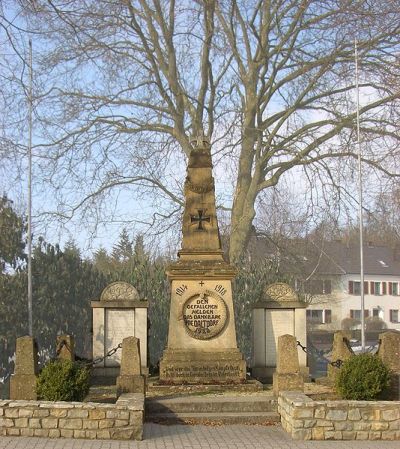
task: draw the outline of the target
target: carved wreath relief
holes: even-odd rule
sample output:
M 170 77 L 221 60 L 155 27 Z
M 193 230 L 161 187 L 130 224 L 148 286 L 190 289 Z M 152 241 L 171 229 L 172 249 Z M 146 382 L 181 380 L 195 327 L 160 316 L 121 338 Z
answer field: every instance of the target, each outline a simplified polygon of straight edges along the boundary
M 216 291 L 206 290 L 201 292 L 198 292 L 191 296 L 183 303 L 182 314 L 186 331 L 191 337 L 202 340 L 211 339 L 221 333 L 225 326 L 228 316 L 228 310 L 225 301 Z M 221 286 L 217 285 L 216 289 Z
M 137 300 L 139 296 L 137 290 L 130 284 L 122 281 L 118 281 L 110 284 L 104 289 L 100 297 L 100 301 L 120 301 L 133 300 Z

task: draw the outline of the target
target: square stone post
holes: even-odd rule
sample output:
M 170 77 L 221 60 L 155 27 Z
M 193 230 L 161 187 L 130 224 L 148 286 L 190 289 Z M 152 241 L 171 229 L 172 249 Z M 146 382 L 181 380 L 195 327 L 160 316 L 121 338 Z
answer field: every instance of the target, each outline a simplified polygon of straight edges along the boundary
M 25 336 L 17 338 L 16 345 L 16 352 L 15 371 L 10 380 L 10 399 L 17 400 L 37 400 L 36 387 L 37 375 L 38 371 L 37 344 L 34 338 L 30 336 Z

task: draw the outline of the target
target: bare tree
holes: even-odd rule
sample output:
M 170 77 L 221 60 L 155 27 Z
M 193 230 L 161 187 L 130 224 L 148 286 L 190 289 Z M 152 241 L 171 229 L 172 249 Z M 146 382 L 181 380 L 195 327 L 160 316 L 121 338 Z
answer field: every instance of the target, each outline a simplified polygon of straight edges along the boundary
M 128 0 L 70 2 L 66 0 L 34 0 L 21 3 L 30 29 L 42 34 L 36 45 L 40 52 L 41 72 L 37 79 L 37 112 L 42 131 L 36 150 L 42 161 L 43 179 L 53 186 L 58 200 L 58 215 L 68 219 L 79 211 L 100 218 L 99 205 L 109 206 L 113 193 L 128 188 L 153 207 L 153 216 L 146 222 L 164 231 L 179 217 L 182 204 L 182 184 L 185 174 L 183 154 L 187 156 L 191 150 L 190 135 L 204 134 L 212 138 L 214 158 L 231 166 L 234 173 L 231 212 L 230 259 L 235 262 L 239 260 L 249 236 L 256 213 L 256 201 L 262 191 L 277 185 L 283 175 L 298 167 L 316 172 L 335 185 L 331 163 L 335 160 L 352 160 L 356 155 L 352 146 L 356 113 L 353 102 L 354 39 L 358 40 L 361 69 L 361 129 L 371 148 L 364 156 L 364 163 L 388 177 L 397 176 L 398 111 L 395 104 L 399 94 L 397 85 L 392 82 L 398 75 L 399 25 L 400 2 L 389 0 L 377 3 L 372 1 L 296 0 L 210 0 L 191 2 Z

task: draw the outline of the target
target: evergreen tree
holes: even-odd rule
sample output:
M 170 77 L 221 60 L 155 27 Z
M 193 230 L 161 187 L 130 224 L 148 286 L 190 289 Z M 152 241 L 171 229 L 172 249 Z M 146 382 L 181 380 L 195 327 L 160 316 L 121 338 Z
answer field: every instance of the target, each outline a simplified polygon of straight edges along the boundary
M 132 241 L 130 240 L 128 232 L 126 228 L 123 228 L 121 232 L 119 237 L 119 241 L 114 245 L 112 252 L 112 256 L 116 261 L 123 262 L 128 261 L 133 255 L 133 248 Z
M 0 198 L 0 272 L 4 271 L 7 263 L 15 269 L 26 256 L 24 251 L 25 247 L 24 234 L 26 231 L 26 226 L 24 217 L 16 212 L 11 201 L 5 195 Z

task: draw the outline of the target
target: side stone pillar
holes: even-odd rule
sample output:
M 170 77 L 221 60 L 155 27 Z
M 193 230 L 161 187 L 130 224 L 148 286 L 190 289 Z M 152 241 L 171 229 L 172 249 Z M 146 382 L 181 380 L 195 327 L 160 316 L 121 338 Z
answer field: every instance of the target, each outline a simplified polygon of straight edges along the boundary
M 37 344 L 34 338 L 29 336 L 25 336 L 17 338 L 16 345 L 16 352 L 15 371 L 10 380 L 10 399 L 17 400 L 37 400 L 36 385 L 38 369 Z
M 122 343 L 122 350 L 120 374 L 117 378 L 117 398 L 123 393 L 140 393 L 144 394 L 145 390 L 145 378 L 141 373 L 140 343 L 138 338 L 130 336 L 124 339 Z
M 56 337 L 56 352 L 57 358 L 65 360 L 75 361 L 75 340 L 73 336 L 69 335 L 60 335 Z
M 385 365 L 391 370 L 391 381 L 389 394 L 392 400 L 400 400 L 400 333 L 395 331 L 389 331 L 379 335 L 379 340 L 380 342 L 377 354 Z
M 339 360 L 343 362 L 347 360 L 354 355 L 354 353 L 350 346 L 348 338 L 348 333 L 343 331 L 338 331 L 334 333 L 333 348 L 332 353 L 331 362 L 335 362 Z M 328 381 L 334 383 L 340 368 L 334 366 L 329 364 L 328 366 L 327 375 Z
M 296 337 L 287 334 L 278 337 L 277 354 L 277 364 L 276 371 L 273 375 L 273 391 L 275 396 L 278 396 L 280 391 L 294 390 L 303 391 L 304 389 L 304 382 L 303 377 L 300 371 Z

